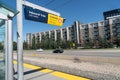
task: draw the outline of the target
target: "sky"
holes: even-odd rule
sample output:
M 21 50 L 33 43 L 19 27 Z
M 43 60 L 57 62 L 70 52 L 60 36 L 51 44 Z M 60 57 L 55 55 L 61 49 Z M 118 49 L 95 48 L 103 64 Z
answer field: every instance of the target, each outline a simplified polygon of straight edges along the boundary
M 106 11 L 115 9 L 120 8 L 120 0 L 26 0 L 33 3 L 44 7 L 60 13 L 62 17 L 66 18 L 66 20 L 64 24 L 63 24 L 62 28 L 72 25 L 74 21 L 78 20 L 79 21 L 82 23 L 86 24 L 89 23 L 93 22 L 102 21 L 104 19 L 103 16 L 103 12 Z M 30 21 L 29 20 L 25 20 L 24 15 L 24 11 L 23 13 L 23 39 L 26 40 L 26 33 L 35 33 L 45 31 L 61 28 L 61 27 L 55 26 L 50 25 L 38 22 Z M 11 7 L 16 9 L 16 0 L 0 0 L 6 2 L 10 7 L 11 5 Z M 17 39 L 16 32 L 16 16 L 13 20 L 14 34 L 14 41 L 18 40 Z

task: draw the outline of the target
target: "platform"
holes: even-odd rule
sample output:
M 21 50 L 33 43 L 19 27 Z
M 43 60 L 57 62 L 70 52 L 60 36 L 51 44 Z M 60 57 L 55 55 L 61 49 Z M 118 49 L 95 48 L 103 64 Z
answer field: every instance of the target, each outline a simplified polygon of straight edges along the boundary
M 85 78 L 73 75 L 61 72 L 48 69 L 37 66 L 36 66 L 29 64 L 24 63 L 24 80 L 91 80 L 86 78 Z M 15 70 L 16 72 L 17 70 L 16 71 L 17 68 L 17 64 L 16 66 L 17 62 L 15 60 L 14 62 L 15 66 L 14 64 Z M 17 78 L 17 74 L 16 76 L 17 72 L 15 75 L 16 79 Z

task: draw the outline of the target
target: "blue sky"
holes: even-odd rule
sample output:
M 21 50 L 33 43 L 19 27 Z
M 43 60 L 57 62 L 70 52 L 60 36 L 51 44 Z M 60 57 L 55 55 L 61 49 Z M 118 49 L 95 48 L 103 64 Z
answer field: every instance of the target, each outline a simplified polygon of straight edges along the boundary
M 73 24 L 73 22 L 77 20 L 81 22 L 87 24 L 85 23 L 89 23 L 98 21 L 103 20 L 103 12 L 106 11 L 118 8 L 120 8 L 120 0 L 26 0 L 36 4 L 47 8 L 55 11 L 61 13 L 61 16 L 65 18 L 66 18 L 66 20 L 63 26 L 64 27 L 66 27 L 72 24 Z M 23 21 L 24 25 L 23 30 L 23 36 L 25 41 L 26 37 L 26 33 L 34 33 L 44 31 L 55 29 L 61 28 L 59 27 L 54 26 L 46 24 L 45 24 L 38 22 L 29 21 L 24 19 L 24 14 L 23 16 Z M 16 8 L 16 0 L 1 0 L 5 2 L 10 6 L 14 8 Z M 14 23 L 13 21 L 14 29 L 14 39 L 16 42 L 16 18 L 14 18 Z M 51 3 L 48 2 L 52 1 L 51 2 Z

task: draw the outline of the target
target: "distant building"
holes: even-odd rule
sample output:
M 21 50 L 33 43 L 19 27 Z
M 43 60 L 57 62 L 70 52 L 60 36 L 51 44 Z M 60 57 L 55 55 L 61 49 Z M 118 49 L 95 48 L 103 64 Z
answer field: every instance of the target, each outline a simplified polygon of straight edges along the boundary
M 97 44 L 100 38 L 101 39 L 105 39 L 110 42 L 114 44 L 116 44 L 117 37 L 120 37 L 120 16 L 113 17 L 109 18 L 106 18 L 110 16 L 108 16 L 106 15 L 110 12 L 105 12 L 104 15 L 106 16 L 105 18 L 106 20 L 96 22 L 87 24 L 83 24 L 78 21 L 76 21 L 71 25 L 67 27 L 53 30 L 46 31 L 42 32 L 34 33 L 28 33 L 27 36 L 27 42 L 29 46 L 32 46 L 32 39 L 35 38 L 36 44 L 43 41 L 45 36 L 50 38 L 53 40 L 51 41 L 55 41 L 59 39 L 60 39 L 66 42 L 66 41 L 70 41 L 76 44 L 78 45 L 76 46 L 82 46 L 89 45 L 87 44 L 91 41 L 95 43 L 97 46 Z M 119 10 L 118 8 L 117 10 Z
M 120 9 L 116 9 L 108 11 L 107 11 L 103 13 L 104 18 L 105 20 L 112 17 L 120 16 Z

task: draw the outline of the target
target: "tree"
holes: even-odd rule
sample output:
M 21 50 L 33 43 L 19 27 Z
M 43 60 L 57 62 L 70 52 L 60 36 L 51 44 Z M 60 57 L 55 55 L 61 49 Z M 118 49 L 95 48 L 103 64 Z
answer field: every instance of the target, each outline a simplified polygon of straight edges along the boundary
M 99 40 L 99 47 L 104 48 L 112 48 L 113 46 L 113 45 L 110 41 L 105 38 L 99 38 L 98 42 Z
M 35 36 L 33 36 L 32 41 L 32 49 L 36 49 L 35 38 Z
M 120 37 L 117 37 L 116 40 L 117 46 L 120 46 Z
M 71 41 L 67 41 L 66 44 L 68 49 L 71 49 Z
M 37 43 L 35 45 L 37 49 L 41 48 L 41 45 L 39 36 L 37 36 L 36 41 Z
M 43 35 L 42 37 L 41 44 L 41 48 L 45 49 L 49 49 L 50 46 L 51 48 L 50 42 L 51 44 L 50 39 L 48 35 Z
M 57 48 L 60 47 L 62 47 L 62 41 L 61 36 L 59 31 L 57 34 L 57 41 L 56 39 Z
M 48 40 L 49 45 L 49 49 L 53 49 L 52 48 L 53 43 L 51 42 L 53 42 L 51 36 Z
M 53 49 L 57 48 L 57 42 L 55 40 L 53 43 Z
M 105 37 L 103 40 L 103 47 L 105 48 L 109 48 L 109 43 L 107 39 Z
M 3 47 L 2 43 L 0 43 L 0 50 L 2 50 L 4 46 Z
M 23 49 L 28 49 L 28 46 L 26 41 L 24 39 L 23 45 Z
M 67 44 L 65 40 L 62 40 L 62 46 L 60 46 L 64 49 L 66 49 L 67 48 Z
M 99 48 L 103 48 L 103 40 L 100 36 L 98 39 L 99 44 Z
M 89 48 L 93 48 L 94 44 L 91 38 L 89 40 Z
M 17 43 L 15 42 L 13 42 L 13 50 L 17 50 Z

